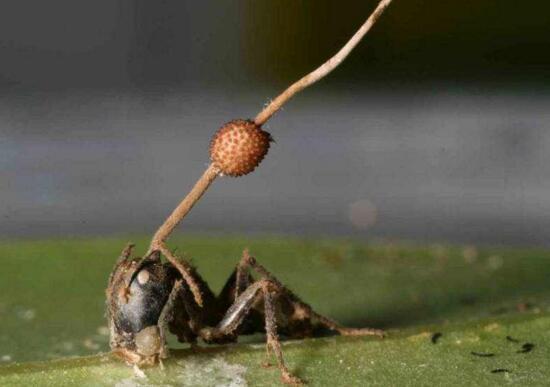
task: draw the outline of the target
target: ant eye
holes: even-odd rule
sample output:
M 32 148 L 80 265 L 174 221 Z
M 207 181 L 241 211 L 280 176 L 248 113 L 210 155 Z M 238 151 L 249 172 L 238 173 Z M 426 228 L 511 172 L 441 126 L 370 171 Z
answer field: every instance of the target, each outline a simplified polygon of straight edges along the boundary
M 144 269 L 140 271 L 137 276 L 137 280 L 140 285 L 144 285 L 145 284 L 149 281 L 150 275 L 148 271 Z

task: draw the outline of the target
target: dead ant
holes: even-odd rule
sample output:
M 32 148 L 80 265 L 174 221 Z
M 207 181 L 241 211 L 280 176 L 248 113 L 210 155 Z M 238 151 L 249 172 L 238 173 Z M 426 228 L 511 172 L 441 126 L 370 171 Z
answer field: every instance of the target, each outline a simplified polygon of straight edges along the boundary
M 166 328 L 181 341 L 194 345 L 198 338 L 207 343 L 224 343 L 237 341 L 238 336 L 265 331 L 267 338 L 267 352 L 273 351 L 284 383 L 301 384 L 302 380 L 290 373 L 284 361 L 278 334 L 296 338 L 311 336 L 324 329 L 343 335 L 369 335 L 384 336 L 382 331 L 368 328 L 360 329 L 343 327 L 334 321 L 317 313 L 281 283 L 246 251 L 220 293 L 216 296 L 195 269 L 186 261 L 175 256 L 166 245 L 166 239 L 218 176 L 224 175 L 236 177 L 251 173 L 266 155 L 272 140 L 270 135 L 260 127 L 294 95 L 325 76 L 342 62 L 374 24 L 392 0 L 381 0 L 372 14 L 339 52 L 318 68 L 293 84 L 267 106 L 252 120 L 233 120 L 221 127 L 211 141 L 210 150 L 211 163 L 192 189 L 153 236 L 148 253 L 141 259 L 132 257 L 132 244 L 124 249 L 109 278 L 107 290 L 107 313 L 110 332 L 110 345 L 114 353 L 133 365 L 154 365 L 167 357 Z M 169 261 L 162 263 L 161 254 Z M 255 280 L 251 273 L 255 273 L 260 278 Z
M 133 245 L 129 245 L 122 253 L 112 273 L 107 290 L 108 317 L 111 336 L 110 344 L 115 354 L 132 364 L 152 366 L 168 356 L 165 342 L 166 328 L 177 337 L 180 342 L 195 344 L 198 338 L 209 344 L 218 344 L 235 342 L 239 336 L 261 332 L 267 334 L 267 351 L 273 350 L 284 383 L 299 384 L 301 380 L 290 373 L 284 361 L 279 340 L 279 333 L 292 338 L 304 338 L 322 330 L 329 330 L 345 336 L 373 335 L 383 337 L 382 330 L 366 328 L 360 329 L 343 327 L 334 321 L 319 314 L 283 285 L 245 250 L 240 261 L 217 296 L 210 289 L 208 285 L 192 266 L 183 260 L 179 260 L 192 275 L 199 287 L 203 298 L 203 307 L 199 306 L 180 272 L 171 263 L 161 263 L 160 251 L 155 251 L 142 259 L 130 257 Z M 260 279 L 254 280 L 250 271 L 256 272 Z

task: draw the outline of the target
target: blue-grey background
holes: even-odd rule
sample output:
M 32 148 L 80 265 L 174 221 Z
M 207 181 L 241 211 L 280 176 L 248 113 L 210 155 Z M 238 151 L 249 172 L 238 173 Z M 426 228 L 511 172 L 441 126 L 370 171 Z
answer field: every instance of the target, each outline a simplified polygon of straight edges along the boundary
M 276 141 L 260 168 L 248 177 L 219 179 L 180 228 L 189 232 L 231 232 L 339 235 L 511 245 L 550 245 L 550 4 L 545 1 L 396 1 L 349 59 L 330 76 L 293 99 L 267 126 Z M 208 165 L 208 142 L 215 129 L 230 119 L 253 117 L 269 99 L 334 53 L 360 25 L 376 3 L 372 1 L 96 1 L 90 2 L 17 0 L 0 3 L 0 238 L 152 233 Z

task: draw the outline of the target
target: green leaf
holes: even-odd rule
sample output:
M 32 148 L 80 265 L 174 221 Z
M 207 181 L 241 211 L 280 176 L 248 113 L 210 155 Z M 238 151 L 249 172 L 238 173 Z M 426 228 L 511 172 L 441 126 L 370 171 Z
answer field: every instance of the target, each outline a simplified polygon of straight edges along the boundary
M 169 243 L 190 258 L 215 290 L 219 290 L 246 247 L 283 282 L 320 312 L 349 325 L 389 328 L 388 339 L 333 337 L 284 342 L 283 350 L 289 368 L 313 385 L 495 385 L 510 383 L 541 385 L 550 379 L 547 363 L 550 340 L 550 252 L 537 249 L 517 249 L 429 246 L 400 243 L 313 239 L 221 237 L 196 237 L 175 238 Z M 117 256 L 128 240 L 118 239 L 70 240 L 0 242 L 0 322 L 0 368 L 0 385 L 33 385 L 272 385 L 279 380 L 279 371 L 259 366 L 266 359 L 262 335 L 245 338 L 242 344 L 212 347 L 196 353 L 182 345 L 171 342 L 173 356 L 165 362 L 165 369 L 145 369 L 146 379 L 137 377 L 132 369 L 108 355 L 91 355 L 108 350 L 104 316 L 104 291 L 107 277 Z M 131 238 L 143 252 L 147 246 L 147 239 Z M 525 343 L 535 344 L 529 352 L 519 353 Z M 442 333 L 436 344 L 432 344 L 432 334 Z M 471 352 L 495 354 L 490 357 L 475 356 Z

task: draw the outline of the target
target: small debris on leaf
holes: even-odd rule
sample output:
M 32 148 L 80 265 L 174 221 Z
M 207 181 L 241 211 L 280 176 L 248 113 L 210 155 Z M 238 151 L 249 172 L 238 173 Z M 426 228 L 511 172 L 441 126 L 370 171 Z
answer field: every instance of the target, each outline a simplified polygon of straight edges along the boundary
M 443 334 L 440 332 L 435 332 L 431 337 L 431 341 L 433 344 L 437 344 L 438 340 L 442 337 Z
M 520 341 L 510 336 L 506 336 L 506 340 L 513 343 L 519 343 Z
M 502 368 L 499 368 L 491 370 L 491 373 L 495 373 L 493 374 L 500 373 L 511 373 L 511 371 L 507 369 Z
M 492 357 L 496 355 L 493 353 L 484 353 L 472 351 L 471 354 L 475 356 L 482 357 Z
M 516 352 L 519 353 L 527 353 L 532 351 L 535 346 L 534 344 L 530 343 L 526 343 L 522 345 L 522 349 Z

